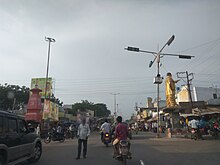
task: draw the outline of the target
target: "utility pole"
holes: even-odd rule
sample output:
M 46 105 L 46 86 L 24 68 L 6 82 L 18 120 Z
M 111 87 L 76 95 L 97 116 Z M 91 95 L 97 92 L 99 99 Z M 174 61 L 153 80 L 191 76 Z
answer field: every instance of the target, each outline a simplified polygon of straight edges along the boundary
M 187 83 L 187 87 L 189 100 L 190 104 L 190 108 L 192 111 L 193 105 L 193 104 L 191 92 L 191 87 L 190 89 L 191 82 L 194 78 L 193 73 L 190 73 L 189 75 L 188 71 L 184 72 L 177 72 L 177 77 L 182 79 L 183 81 Z M 183 79 L 186 78 L 186 81 Z
M 135 106 L 135 110 L 137 113 L 138 109 L 138 103 L 136 101 Z

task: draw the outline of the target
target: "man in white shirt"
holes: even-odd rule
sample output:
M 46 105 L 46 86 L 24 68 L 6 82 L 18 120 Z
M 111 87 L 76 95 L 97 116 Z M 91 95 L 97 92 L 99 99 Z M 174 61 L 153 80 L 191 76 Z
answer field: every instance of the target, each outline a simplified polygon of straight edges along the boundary
M 87 150 L 87 143 L 88 137 L 90 134 L 90 129 L 88 124 L 86 124 L 86 120 L 87 119 L 83 118 L 82 123 L 79 125 L 77 134 L 78 140 L 78 154 L 76 158 L 77 160 L 80 159 L 81 152 L 82 146 L 82 142 L 83 144 L 83 158 L 86 158 Z
M 188 122 L 190 123 L 188 123 L 191 128 L 196 129 L 198 128 L 199 121 L 194 119 L 192 120 Z

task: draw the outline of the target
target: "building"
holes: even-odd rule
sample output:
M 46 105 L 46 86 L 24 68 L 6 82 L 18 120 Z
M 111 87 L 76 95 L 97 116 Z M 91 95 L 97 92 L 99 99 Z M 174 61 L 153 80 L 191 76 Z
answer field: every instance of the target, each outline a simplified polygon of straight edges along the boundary
M 191 91 L 192 101 L 199 102 L 199 101 L 203 101 L 207 102 L 212 99 L 216 99 L 220 98 L 220 90 L 219 88 L 215 88 L 209 87 L 211 88 L 203 87 L 193 87 Z M 182 102 L 190 102 L 189 94 L 187 86 L 183 86 L 179 92 L 177 94 L 177 103 Z
M 206 102 L 212 99 L 216 99 L 220 98 L 220 89 L 216 88 L 211 88 L 213 87 L 208 88 L 204 87 L 193 87 L 193 100 L 196 101 L 206 101 Z

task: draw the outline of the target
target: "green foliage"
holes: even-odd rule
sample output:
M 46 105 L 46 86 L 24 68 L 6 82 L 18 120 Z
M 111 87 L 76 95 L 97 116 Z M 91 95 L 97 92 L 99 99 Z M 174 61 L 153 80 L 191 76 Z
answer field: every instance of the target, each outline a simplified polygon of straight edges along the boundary
M 106 104 L 100 103 L 94 105 L 95 109 L 96 116 L 99 117 L 107 117 L 111 114 L 110 110 L 107 109 Z
M 82 100 L 82 102 L 80 103 L 76 103 L 72 106 L 72 110 L 71 110 L 68 112 L 74 115 L 76 115 L 78 110 L 82 111 L 80 112 L 85 112 L 86 110 L 90 110 L 94 111 L 96 117 L 106 117 L 110 115 L 111 113 L 109 109 L 108 111 L 106 104 L 101 103 L 95 104 L 92 102 L 87 101 L 89 100 Z
M 18 109 L 25 104 L 29 103 L 28 102 L 29 97 L 30 89 L 24 86 L 21 87 L 17 85 L 10 85 L 6 83 L 7 84 L 1 85 L 0 83 L 0 109 L 3 110 L 7 110 Z
M 52 95 L 49 99 L 50 101 L 57 104 L 61 106 L 63 105 L 63 102 L 60 101 L 60 99 L 55 97 L 53 93 Z

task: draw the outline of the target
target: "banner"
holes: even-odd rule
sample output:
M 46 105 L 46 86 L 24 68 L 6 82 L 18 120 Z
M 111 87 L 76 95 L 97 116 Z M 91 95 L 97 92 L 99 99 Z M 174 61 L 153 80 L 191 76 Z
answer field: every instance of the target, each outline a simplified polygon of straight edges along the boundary
M 45 98 L 46 81 L 46 78 L 32 78 L 31 81 L 31 89 L 35 88 L 36 87 L 42 90 L 42 92 L 40 92 L 40 94 L 41 98 Z M 50 97 L 52 93 L 52 84 L 53 86 L 52 82 L 52 78 L 48 78 L 47 81 L 47 97 Z
M 59 120 L 58 116 L 59 110 L 59 106 L 56 104 L 52 102 L 51 103 L 51 111 L 50 115 L 51 113 L 51 117 L 54 121 L 58 121 Z
M 45 99 L 44 104 L 43 119 L 50 119 L 54 121 L 58 121 L 59 119 L 59 105 L 50 101 L 51 100 L 46 100 Z
M 44 100 L 44 104 L 43 113 L 43 119 L 47 119 L 50 118 L 50 108 L 51 110 L 50 101 L 48 100 Z

